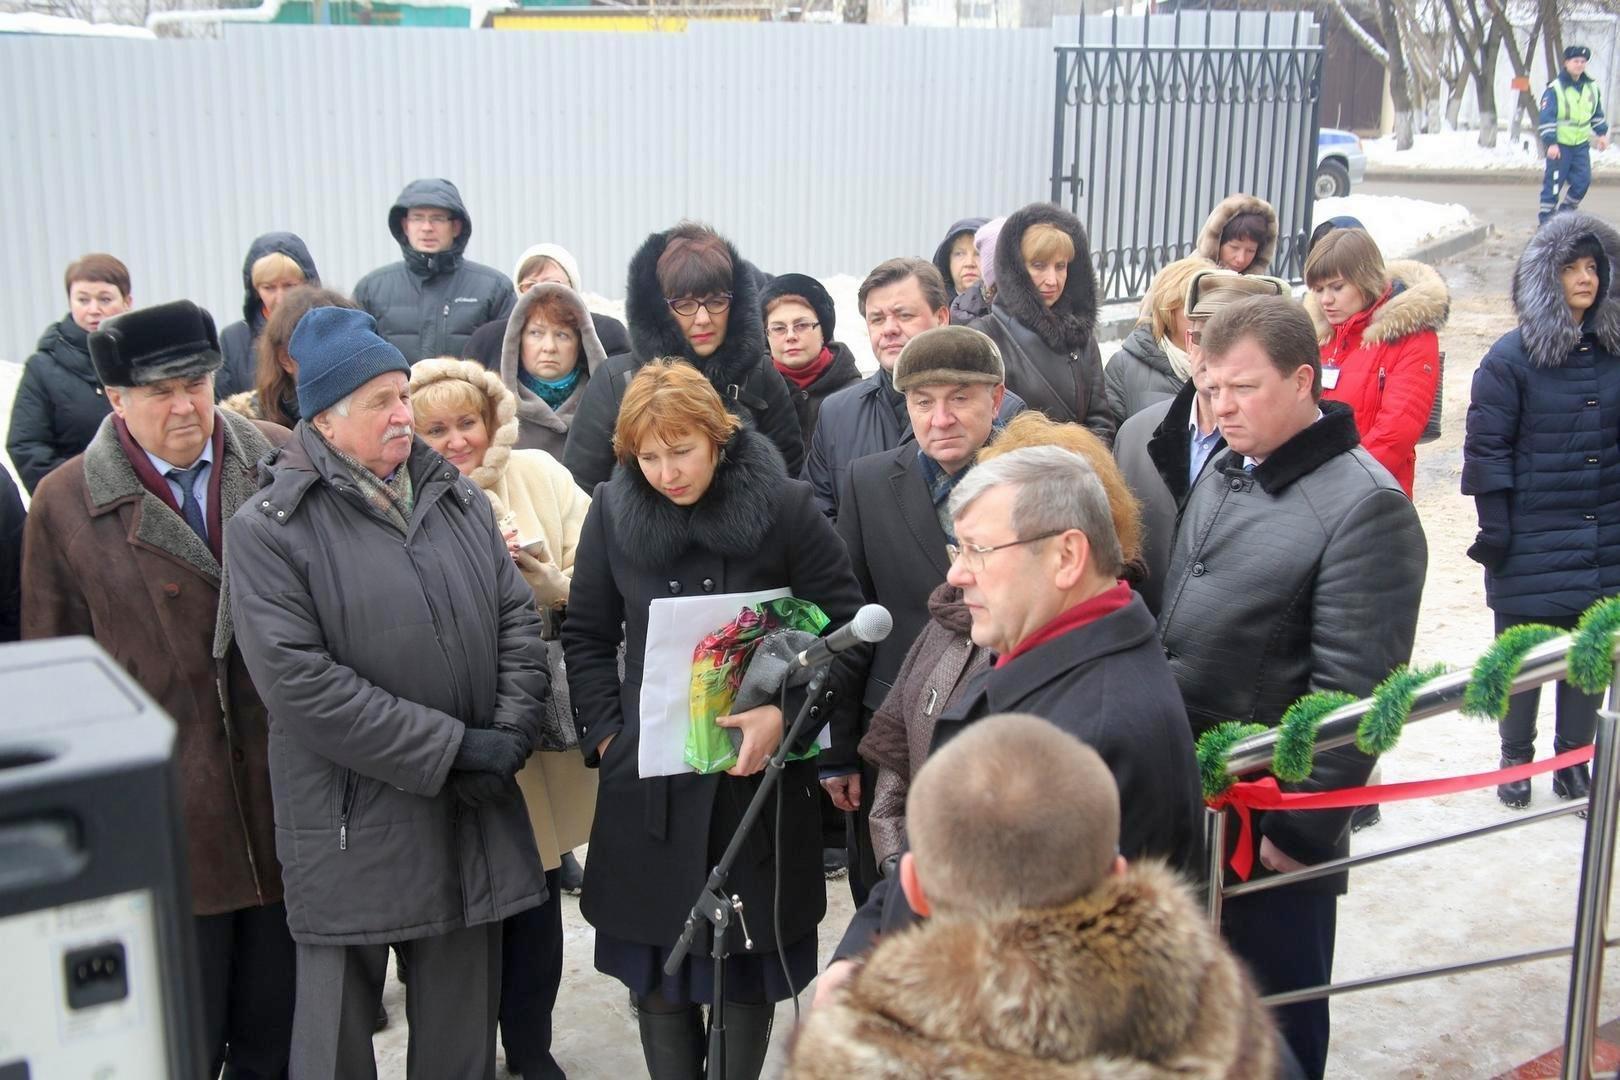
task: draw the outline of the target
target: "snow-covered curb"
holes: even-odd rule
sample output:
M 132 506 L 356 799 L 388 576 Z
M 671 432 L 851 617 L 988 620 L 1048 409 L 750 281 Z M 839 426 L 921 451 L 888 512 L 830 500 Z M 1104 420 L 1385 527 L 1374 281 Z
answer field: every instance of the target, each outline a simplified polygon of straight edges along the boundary
M 1542 172 L 1543 161 L 1535 145 L 1535 132 L 1522 132 L 1517 140 L 1510 140 L 1505 132 L 1499 133 L 1496 147 L 1488 149 L 1478 146 L 1478 131 L 1449 131 L 1415 135 L 1413 148 L 1405 151 L 1396 151 L 1394 135 L 1362 142 L 1370 173 L 1374 175 L 1383 170 L 1404 170 Z M 1613 146 L 1607 151 L 1599 152 L 1594 145 L 1592 152 L 1593 170 L 1620 169 L 1620 146 Z

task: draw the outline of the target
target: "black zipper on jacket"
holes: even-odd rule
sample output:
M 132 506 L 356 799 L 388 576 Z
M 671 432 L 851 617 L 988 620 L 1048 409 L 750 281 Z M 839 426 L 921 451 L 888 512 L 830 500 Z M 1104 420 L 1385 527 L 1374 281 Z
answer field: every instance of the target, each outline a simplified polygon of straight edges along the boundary
M 348 820 L 357 788 L 358 774 L 352 770 L 345 770 L 345 781 L 344 792 L 341 804 L 339 838 L 341 851 L 347 851 L 347 826 Z

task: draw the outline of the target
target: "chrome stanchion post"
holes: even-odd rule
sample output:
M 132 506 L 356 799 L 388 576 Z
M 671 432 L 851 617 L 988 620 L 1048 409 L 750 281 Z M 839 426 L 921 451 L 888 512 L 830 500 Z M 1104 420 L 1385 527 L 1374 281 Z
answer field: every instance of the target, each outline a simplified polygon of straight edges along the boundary
M 1206 808 L 1204 828 L 1205 838 L 1207 885 L 1206 904 L 1208 916 L 1212 924 L 1219 931 L 1223 899 L 1223 875 L 1226 819 L 1224 810 Z
M 1616 713 L 1606 709 L 1598 712 L 1588 815 L 1578 897 L 1561 1077 L 1565 1080 L 1586 1080 L 1590 1075 L 1601 984 L 1617 821 L 1617 780 L 1620 776 L 1620 739 L 1616 739 Z M 1616 690 L 1611 686 L 1611 705 Z

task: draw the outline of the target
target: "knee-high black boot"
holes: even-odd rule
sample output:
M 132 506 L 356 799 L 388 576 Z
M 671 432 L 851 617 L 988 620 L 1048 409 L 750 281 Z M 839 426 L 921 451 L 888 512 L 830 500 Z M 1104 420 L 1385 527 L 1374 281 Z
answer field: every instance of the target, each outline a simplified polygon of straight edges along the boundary
M 706 1047 L 700 1006 L 692 1005 L 670 1011 L 656 1011 L 632 996 L 632 1007 L 636 1012 L 643 1051 L 651 1080 L 703 1080 Z
M 725 1080 L 757 1080 L 763 1068 L 773 1023 L 775 1008 L 774 1004 L 743 1004 L 727 1001 L 725 1007 Z

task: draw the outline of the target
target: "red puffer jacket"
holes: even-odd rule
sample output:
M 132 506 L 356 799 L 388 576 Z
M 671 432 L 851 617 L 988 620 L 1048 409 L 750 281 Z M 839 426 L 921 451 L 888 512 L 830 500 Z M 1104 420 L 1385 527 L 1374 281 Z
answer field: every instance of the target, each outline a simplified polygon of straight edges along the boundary
M 1430 415 L 1439 380 L 1439 332 L 1449 314 L 1449 295 L 1443 280 L 1432 267 L 1409 260 L 1387 264 L 1392 284 L 1377 303 L 1335 328 L 1327 324 L 1313 296 L 1304 300 L 1317 328 L 1325 373 L 1323 399 L 1343 402 L 1352 408 L 1363 446 L 1390 472 L 1409 497 L 1413 494 L 1416 444 Z M 1329 389 L 1326 368 L 1338 366 L 1337 382 Z

